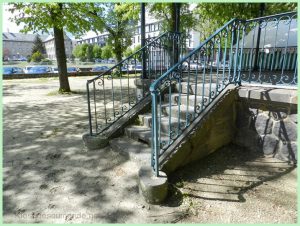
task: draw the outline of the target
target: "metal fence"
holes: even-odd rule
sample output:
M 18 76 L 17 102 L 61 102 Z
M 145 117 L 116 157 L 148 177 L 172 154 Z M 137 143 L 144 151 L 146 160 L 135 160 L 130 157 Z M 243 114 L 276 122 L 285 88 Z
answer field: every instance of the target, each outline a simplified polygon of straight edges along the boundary
M 159 175 L 160 161 L 165 153 L 171 153 L 170 147 L 192 123 L 218 96 L 229 84 L 259 83 L 268 84 L 279 84 L 297 85 L 297 45 L 291 44 L 295 30 L 291 29 L 292 25 L 296 19 L 296 13 L 292 12 L 248 20 L 232 19 L 219 29 L 205 41 L 199 45 L 196 49 L 183 58 L 155 81 L 150 88 L 152 99 L 152 143 L 151 164 L 157 176 Z M 274 35 L 269 29 L 273 29 Z M 284 34 L 279 34 L 279 30 Z
M 179 58 L 185 48 L 183 39 L 181 34 L 179 33 L 166 32 L 158 37 L 148 40 L 145 46 L 137 51 L 108 70 L 102 73 L 98 76 L 92 79 L 87 81 L 87 92 L 88 110 L 90 135 L 96 135 L 104 132 L 112 125 L 116 122 L 130 110 L 136 106 L 139 102 L 149 94 L 149 86 L 151 82 L 159 77 L 169 69 Z M 144 53 L 145 59 L 146 60 L 142 61 Z

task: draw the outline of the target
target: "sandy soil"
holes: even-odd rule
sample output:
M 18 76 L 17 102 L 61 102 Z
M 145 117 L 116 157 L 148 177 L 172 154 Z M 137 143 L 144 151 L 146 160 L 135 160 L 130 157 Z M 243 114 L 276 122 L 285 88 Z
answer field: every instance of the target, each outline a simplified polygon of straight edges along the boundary
M 146 204 L 138 193 L 136 178 L 138 168 L 136 163 L 108 148 L 88 152 L 84 147 L 80 136 L 87 131 L 87 108 L 85 90 L 86 77 L 73 78 L 69 79 L 72 88 L 78 94 L 64 95 L 56 95 L 54 91 L 58 89 L 58 80 L 54 78 L 44 79 L 3 80 L 4 125 L 3 152 L 3 203 L 4 222 L 9 223 L 128 223 L 189 223 L 193 222 L 204 223 L 295 223 L 297 218 L 296 205 L 296 168 L 292 166 L 233 145 L 225 147 L 206 158 L 182 169 L 170 176 L 170 196 L 165 204 L 156 206 Z

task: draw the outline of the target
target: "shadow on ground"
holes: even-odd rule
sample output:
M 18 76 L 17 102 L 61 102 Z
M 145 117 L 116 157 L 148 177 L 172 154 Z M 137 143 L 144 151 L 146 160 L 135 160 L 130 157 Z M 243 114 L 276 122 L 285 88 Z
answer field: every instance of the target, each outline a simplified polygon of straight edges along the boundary
M 256 152 L 231 144 L 217 151 L 203 159 L 182 168 L 173 173 L 170 177 L 170 182 L 175 192 L 173 192 L 179 199 L 171 195 L 168 201 L 167 205 L 173 205 L 173 203 L 181 203 L 183 197 L 191 197 L 196 199 L 209 200 L 214 200 L 228 202 L 246 202 L 244 195 L 246 192 L 270 181 L 275 180 L 292 171 L 295 167 L 295 166 L 270 157 L 264 157 L 261 152 Z M 181 191 L 181 195 L 177 193 Z

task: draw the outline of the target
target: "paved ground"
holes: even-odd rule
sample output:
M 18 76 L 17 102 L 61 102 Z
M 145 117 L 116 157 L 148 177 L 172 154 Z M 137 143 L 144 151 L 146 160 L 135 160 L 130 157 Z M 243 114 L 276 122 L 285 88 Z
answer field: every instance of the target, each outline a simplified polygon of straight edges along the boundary
M 172 193 L 163 206 L 154 206 L 146 204 L 138 194 L 136 179 L 137 168 L 136 164 L 108 148 L 91 152 L 87 152 L 82 143 L 81 136 L 87 129 L 85 86 L 86 78 L 80 78 L 70 78 L 71 87 L 78 94 L 64 95 L 56 95 L 54 91 L 58 89 L 58 80 L 54 78 L 44 79 L 32 79 L 3 81 L 4 127 L 3 169 L 4 191 L 4 222 L 9 223 L 34 222 L 47 223 L 172 223 L 178 222 L 183 223 L 195 222 L 207 223 L 295 223 L 297 218 L 296 205 L 296 168 L 235 146 L 224 147 L 207 158 L 176 172 L 170 177 Z

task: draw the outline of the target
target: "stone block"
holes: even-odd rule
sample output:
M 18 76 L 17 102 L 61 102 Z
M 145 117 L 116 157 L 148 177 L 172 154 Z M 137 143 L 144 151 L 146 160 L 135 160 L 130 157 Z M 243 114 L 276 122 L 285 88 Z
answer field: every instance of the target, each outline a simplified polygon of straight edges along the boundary
M 255 121 L 255 128 L 258 134 L 262 135 L 265 134 L 270 134 L 272 131 L 273 121 L 270 117 L 265 114 L 258 114 Z
M 290 122 L 291 121 L 297 124 L 297 114 L 293 114 L 289 115 Z
M 278 146 L 279 141 L 277 137 L 273 135 L 268 135 L 270 134 L 262 136 L 261 137 L 261 147 L 265 155 L 269 155 L 274 154 Z
M 278 151 L 275 156 L 275 158 L 279 159 L 283 161 L 296 162 L 297 160 L 297 143 L 295 142 L 284 142 L 280 141 Z
M 273 130 L 273 134 L 277 136 L 279 138 L 284 141 L 296 141 L 297 139 L 297 125 L 293 122 L 288 119 L 286 120 L 276 121 L 274 124 Z
M 139 186 L 139 190 L 147 202 L 153 204 L 158 204 L 163 202 L 167 196 L 168 192 L 168 186 L 167 175 L 163 172 L 160 171 L 158 177 L 155 176 L 153 170 L 150 166 L 142 166 L 139 171 L 138 174 Z
M 108 144 L 108 138 L 102 135 L 100 136 L 92 136 L 88 133 L 84 134 L 83 134 L 82 138 L 85 146 L 89 149 L 87 150 L 94 150 L 103 148 L 107 146 Z

